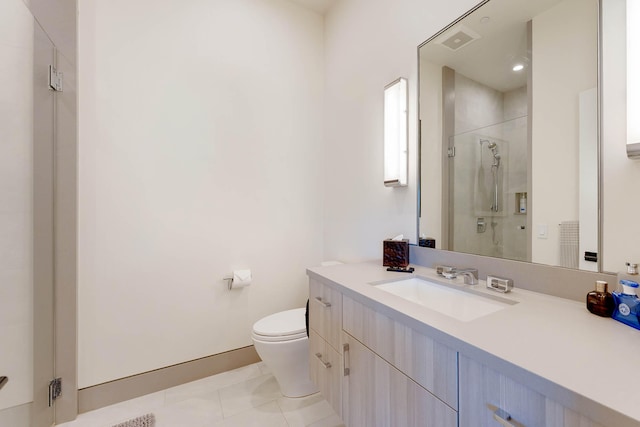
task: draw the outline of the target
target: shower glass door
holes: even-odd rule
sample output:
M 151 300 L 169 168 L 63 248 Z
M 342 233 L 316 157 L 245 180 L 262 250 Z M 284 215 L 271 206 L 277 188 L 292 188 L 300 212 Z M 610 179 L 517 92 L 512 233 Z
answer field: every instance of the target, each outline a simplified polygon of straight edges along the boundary
M 450 141 L 450 147 L 455 147 L 455 155 L 450 158 L 450 206 L 449 211 L 450 237 L 449 248 L 455 251 L 523 261 L 527 260 L 527 216 L 528 212 L 527 195 L 527 117 L 525 116 L 453 136 Z
M 22 0 L 1 0 L 0 5 L 0 68 L 4 86 L 0 92 L 0 376 L 7 377 L 0 391 L 0 425 L 13 427 L 50 426 L 53 422 L 53 411 L 48 404 L 48 383 L 53 377 L 53 164 L 55 106 L 53 93 L 48 88 L 48 66 L 53 63 L 54 47 Z

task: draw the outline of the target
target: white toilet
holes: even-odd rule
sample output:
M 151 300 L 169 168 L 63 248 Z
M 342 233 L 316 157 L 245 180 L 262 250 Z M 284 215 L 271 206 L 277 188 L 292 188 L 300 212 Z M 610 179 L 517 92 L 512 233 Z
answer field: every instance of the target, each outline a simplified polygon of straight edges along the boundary
M 305 307 L 272 314 L 254 323 L 252 336 L 255 348 L 262 361 L 269 367 L 280 386 L 282 394 L 287 397 L 301 397 L 316 393 L 318 389 L 309 378 L 309 367 L 308 339 L 306 334 L 305 313 Z

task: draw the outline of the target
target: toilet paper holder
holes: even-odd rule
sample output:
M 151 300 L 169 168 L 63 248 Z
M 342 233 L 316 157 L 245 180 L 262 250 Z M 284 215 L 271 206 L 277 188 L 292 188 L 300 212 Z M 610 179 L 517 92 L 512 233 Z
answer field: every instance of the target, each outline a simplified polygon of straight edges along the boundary
M 227 280 L 228 289 L 231 290 L 234 288 L 238 288 L 248 286 L 252 283 L 252 274 L 251 270 L 247 269 L 245 270 L 234 270 L 232 275 L 223 277 L 223 280 Z
M 228 276 L 230 277 L 222 277 L 224 278 L 222 279 L 227 281 L 228 289 L 229 290 L 233 289 L 232 288 L 233 282 L 233 276 Z

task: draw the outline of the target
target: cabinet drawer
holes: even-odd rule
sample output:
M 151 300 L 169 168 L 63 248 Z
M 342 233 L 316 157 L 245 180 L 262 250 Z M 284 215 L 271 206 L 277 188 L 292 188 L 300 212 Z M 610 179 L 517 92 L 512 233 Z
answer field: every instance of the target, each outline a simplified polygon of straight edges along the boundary
M 372 309 L 344 295 L 343 300 L 343 329 L 375 352 L 392 365 L 453 408 L 458 409 L 458 369 L 457 352 L 423 335 L 403 324 L 376 312 Z
M 309 320 L 310 328 L 314 330 L 337 351 L 340 352 L 340 338 L 342 326 L 342 294 L 331 287 L 313 279 L 309 279 L 310 290 L 309 313 Z
M 348 334 L 344 334 L 344 341 L 348 346 L 343 355 L 348 374 L 343 377 L 343 419 L 348 427 L 395 427 L 399 426 L 408 427 L 416 426 L 433 427 L 457 427 L 457 412 L 444 403 L 370 350 Z
M 510 426 L 543 427 L 605 427 L 570 409 L 567 408 L 518 382 L 467 357 L 460 355 L 460 396 L 459 413 L 460 427 L 493 427 L 499 425 L 499 421 L 493 414 L 497 412 L 499 418 L 512 418 L 502 425 Z
M 341 384 L 343 372 L 342 356 L 337 352 L 312 329 L 309 336 L 309 350 L 310 378 L 314 384 L 318 387 L 323 396 L 329 403 L 338 415 L 342 415 L 342 397 Z

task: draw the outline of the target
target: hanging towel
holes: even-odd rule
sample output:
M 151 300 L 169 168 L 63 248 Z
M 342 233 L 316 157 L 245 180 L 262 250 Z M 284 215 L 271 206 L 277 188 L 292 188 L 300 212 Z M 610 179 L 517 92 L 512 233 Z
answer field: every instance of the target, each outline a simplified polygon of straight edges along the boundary
M 560 266 L 570 268 L 578 268 L 579 264 L 579 221 L 563 221 L 560 225 Z

